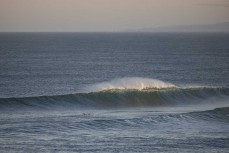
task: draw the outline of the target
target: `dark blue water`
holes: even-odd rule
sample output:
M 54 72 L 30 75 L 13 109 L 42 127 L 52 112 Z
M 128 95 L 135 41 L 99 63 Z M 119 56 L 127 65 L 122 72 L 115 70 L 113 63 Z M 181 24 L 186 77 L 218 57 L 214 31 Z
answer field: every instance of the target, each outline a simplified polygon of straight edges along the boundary
M 0 33 L 0 152 L 207 152 L 228 152 L 229 146 L 229 34 L 220 33 Z
M 121 33 L 113 34 L 107 33 L 103 34 L 99 33 L 80 33 L 76 34 L 72 33 L 43 34 L 10 33 L 12 34 L 0 34 L 0 96 L 3 97 L 18 97 L 44 95 L 54 95 L 74 93 L 85 86 L 103 81 L 109 81 L 114 78 L 131 77 L 145 77 L 158 79 L 176 84 L 186 84 L 225 86 L 229 86 L 229 34 L 143 34 L 139 33 L 135 34 L 125 34 Z

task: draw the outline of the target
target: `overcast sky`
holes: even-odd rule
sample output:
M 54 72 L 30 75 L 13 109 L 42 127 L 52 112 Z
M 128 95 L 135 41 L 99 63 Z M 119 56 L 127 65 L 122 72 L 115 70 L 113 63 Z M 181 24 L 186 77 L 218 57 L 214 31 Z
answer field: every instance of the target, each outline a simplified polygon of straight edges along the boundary
M 28 31 L 37 32 L 42 31 L 59 32 L 63 31 L 70 32 L 93 31 L 115 31 L 131 29 L 148 28 L 175 25 L 183 25 L 206 24 L 225 22 L 229 22 L 229 0 L 0 0 L 0 32 Z

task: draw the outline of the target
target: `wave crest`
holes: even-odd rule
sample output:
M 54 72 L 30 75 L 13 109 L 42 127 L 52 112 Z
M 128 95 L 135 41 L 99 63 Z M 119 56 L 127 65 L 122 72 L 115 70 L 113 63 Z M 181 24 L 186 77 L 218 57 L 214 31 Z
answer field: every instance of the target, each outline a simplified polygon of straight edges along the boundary
M 176 88 L 176 86 L 174 84 L 155 79 L 146 78 L 136 77 L 124 77 L 126 78 L 121 78 L 112 80 L 110 81 L 98 83 L 91 86 L 86 89 L 88 92 L 96 92 L 110 90 L 121 90 L 132 89 L 136 90 L 153 89 L 161 89 L 172 88 Z

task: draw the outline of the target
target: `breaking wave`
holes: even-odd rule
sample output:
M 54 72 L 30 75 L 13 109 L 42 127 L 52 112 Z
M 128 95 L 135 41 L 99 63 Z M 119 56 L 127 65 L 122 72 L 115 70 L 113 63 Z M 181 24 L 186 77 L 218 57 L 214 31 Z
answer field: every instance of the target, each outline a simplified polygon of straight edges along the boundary
M 172 88 L 170 89 L 153 89 L 137 90 L 133 89 L 117 90 L 109 90 L 97 92 L 87 93 L 82 93 L 65 95 L 47 96 L 34 97 L 14 98 L 4 98 L 0 99 L 0 110 L 16 109 L 18 110 L 26 108 L 33 109 L 50 109 L 58 107 L 59 108 L 87 108 L 110 109 L 122 108 L 141 107 L 156 107 L 171 106 L 194 105 L 206 104 L 208 105 L 212 104 L 218 107 L 225 106 L 229 105 L 229 88 L 190 88 L 186 89 Z
M 11 98 L 0 98 L 0 110 L 6 110 L 11 109 L 15 110 L 15 108 L 18 110 L 26 108 L 33 109 L 43 109 L 64 108 L 86 108 L 107 109 L 128 108 L 151 107 L 177 106 L 198 105 L 202 104 L 213 105 L 217 106 L 214 108 L 228 106 L 229 102 L 229 88 L 223 87 L 190 87 L 180 88 L 173 84 L 154 79 L 142 78 L 128 78 L 116 79 L 109 82 L 105 82 L 96 84 L 86 88 L 88 93 L 80 93 L 64 95 L 44 96 L 33 97 Z

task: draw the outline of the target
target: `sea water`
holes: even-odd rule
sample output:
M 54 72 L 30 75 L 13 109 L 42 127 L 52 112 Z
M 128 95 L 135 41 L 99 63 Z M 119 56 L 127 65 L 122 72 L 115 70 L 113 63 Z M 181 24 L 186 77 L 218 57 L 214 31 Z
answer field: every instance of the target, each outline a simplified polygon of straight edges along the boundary
M 0 33 L 0 152 L 142 152 L 228 152 L 229 148 L 229 44 L 229 34 L 217 33 Z

